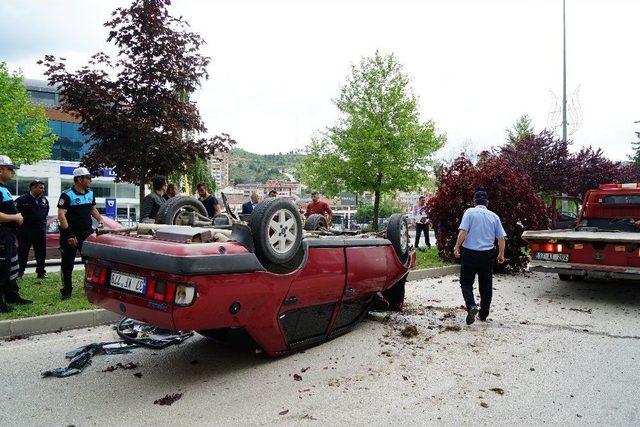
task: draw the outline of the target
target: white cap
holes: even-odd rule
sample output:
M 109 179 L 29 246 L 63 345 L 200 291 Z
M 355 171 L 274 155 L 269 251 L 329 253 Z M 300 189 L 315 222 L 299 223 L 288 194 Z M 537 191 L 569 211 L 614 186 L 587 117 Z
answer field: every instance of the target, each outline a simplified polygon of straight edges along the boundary
M 87 168 L 83 167 L 79 167 L 75 169 L 74 168 L 73 175 L 75 177 L 82 176 L 86 176 L 91 175 L 91 174 Z
M 0 155 L 0 166 L 8 167 L 13 169 L 17 169 L 19 168 L 15 166 L 9 156 L 4 155 Z

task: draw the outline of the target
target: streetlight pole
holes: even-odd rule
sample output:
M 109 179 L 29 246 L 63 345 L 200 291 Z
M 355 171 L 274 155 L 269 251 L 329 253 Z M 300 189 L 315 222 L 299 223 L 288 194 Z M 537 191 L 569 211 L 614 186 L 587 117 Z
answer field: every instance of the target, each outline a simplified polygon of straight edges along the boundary
M 562 112 L 563 116 L 562 127 L 562 135 L 563 141 L 567 142 L 567 106 L 566 83 L 566 29 L 565 6 L 565 0 L 563 0 L 563 91 Z

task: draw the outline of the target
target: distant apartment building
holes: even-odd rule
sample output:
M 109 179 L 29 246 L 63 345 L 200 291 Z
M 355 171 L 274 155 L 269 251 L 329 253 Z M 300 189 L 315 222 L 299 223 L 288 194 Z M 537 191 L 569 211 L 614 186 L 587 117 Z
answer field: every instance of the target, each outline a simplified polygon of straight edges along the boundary
M 208 168 L 211 174 L 214 178 L 218 189 L 223 189 L 229 185 L 229 153 L 216 150 L 214 153 L 207 161 Z
M 286 197 L 292 199 L 296 199 L 300 196 L 301 190 L 301 184 L 295 181 L 277 180 L 270 180 L 265 183 L 253 183 L 239 184 L 235 185 L 236 189 L 242 190 L 245 197 L 249 197 L 254 192 L 258 193 L 262 197 L 266 196 L 272 190 L 276 190 L 278 197 Z
M 80 121 L 69 114 L 57 109 L 60 104 L 60 95 L 57 89 L 40 80 L 25 79 L 24 82 L 27 90 L 31 97 L 32 102 L 42 105 L 45 109 L 45 113 L 52 131 L 58 138 L 53 144 L 51 158 L 32 165 L 22 165 L 17 172 L 16 177 L 9 187 L 10 192 L 14 195 L 24 194 L 28 189 L 28 183 L 37 178 L 46 183 L 46 194 L 50 200 L 50 216 L 57 213 L 56 201 L 60 193 L 73 185 L 72 170 L 79 166 L 79 162 L 92 142 L 80 132 Z M 101 176 L 93 180 L 92 185 L 95 195 L 98 209 L 103 211 L 106 198 L 115 198 L 117 202 L 117 217 L 122 218 L 129 218 L 138 212 L 138 186 L 127 183 L 116 183 L 112 171 L 106 169 Z

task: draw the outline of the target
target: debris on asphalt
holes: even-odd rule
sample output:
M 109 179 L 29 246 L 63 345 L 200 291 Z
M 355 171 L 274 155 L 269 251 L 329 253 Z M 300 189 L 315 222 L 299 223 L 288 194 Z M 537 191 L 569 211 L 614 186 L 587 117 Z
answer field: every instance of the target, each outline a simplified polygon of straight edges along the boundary
M 144 375 L 140 372 L 136 372 L 138 373 L 134 373 L 133 375 L 138 378 L 140 378 Z
M 293 379 L 296 381 L 302 381 L 302 377 L 299 374 L 295 373 L 297 374 L 293 374 Z
M 288 414 L 289 410 L 287 408 L 286 410 L 281 411 L 277 414 L 281 416 Z
M 181 398 L 184 395 L 181 393 L 173 393 L 175 394 L 168 395 L 168 394 L 161 398 L 154 401 L 154 405 L 155 404 L 163 406 L 169 406 L 171 405 Z
M 496 388 L 491 388 L 490 391 L 492 391 L 496 393 L 496 394 L 503 395 L 505 394 L 505 392 L 502 388 L 494 387 Z
M 573 311 L 580 312 L 588 314 L 592 314 L 592 309 L 588 309 L 574 308 L 569 308 L 570 311 Z
M 26 335 L 14 335 L 4 338 L 4 341 L 9 342 L 19 340 L 27 339 L 29 337 Z
M 305 414 L 301 416 L 301 419 L 316 420 L 318 419 L 316 418 L 310 414 Z
M 339 379 L 335 378 L 330 378 L 328 382 L 328 385 L 332 387 L 339 387 L 340 385 Z
M 418 331 L 416 326 L 414 325 L 407 325 L 401 332 L 402 337 L 410 338 L 414 337 L 418 335 Z
M 483 401 L 480 404 L 480 406 L 484 407 L 482 408 L 487 408 L 489 407 L 488 403 L 487 403 Z
M 443 333 L 444 332 L 451 331 L 457 332 L 461 331 L 461 327 L 458 325 L 447 325 L 442 328 Z
M 305 373 L 306 371 L 310 369 L 310 367 L 305 367 L 307 368 L 302 368 L 301 371 L 301 373 Z
M 124 340 L 120 341 L 93 343 L 83 346 L 65 353 L 65 358 L 71 360 L 66 368 L 55 368 L 41 373 L 42 377 L 55 377 L 62 378 L 78 374 L 87 366 L 91 364 L 91 357 L 99 355 L 127 354 L 133 350 L 141 347 L 159 349 L 175 344 L 179 344 L 192 336 L 193 332 L 170 331 L 132 320 L 124 317 L 115 328 L 118 334 Z M 119 363 L 114 367 L 109 367 L 102 372 L 111 372 L 117 368 L 126 369 L 134 369 L 138 367 L 132 361 L 124 365 Z

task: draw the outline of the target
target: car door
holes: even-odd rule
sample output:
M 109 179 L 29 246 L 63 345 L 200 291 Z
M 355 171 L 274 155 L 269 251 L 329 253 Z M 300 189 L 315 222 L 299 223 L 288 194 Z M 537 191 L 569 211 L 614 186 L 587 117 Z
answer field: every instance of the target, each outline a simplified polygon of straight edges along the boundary
M 344 250 L 343 246 L 322 247 L 323 242 L 310 241 L 311 245 L 306 248 L 307 254 L 307 259 L 297 276 L 293 281 L 279 313 L 279 320 L 283 333 L 288 344 L 291 348 L 316 342 L 326 339 L 328 328 L 338 304 L 344 295 L 346 270 Z M 335 240 L 328 244 L 335 244 Z

